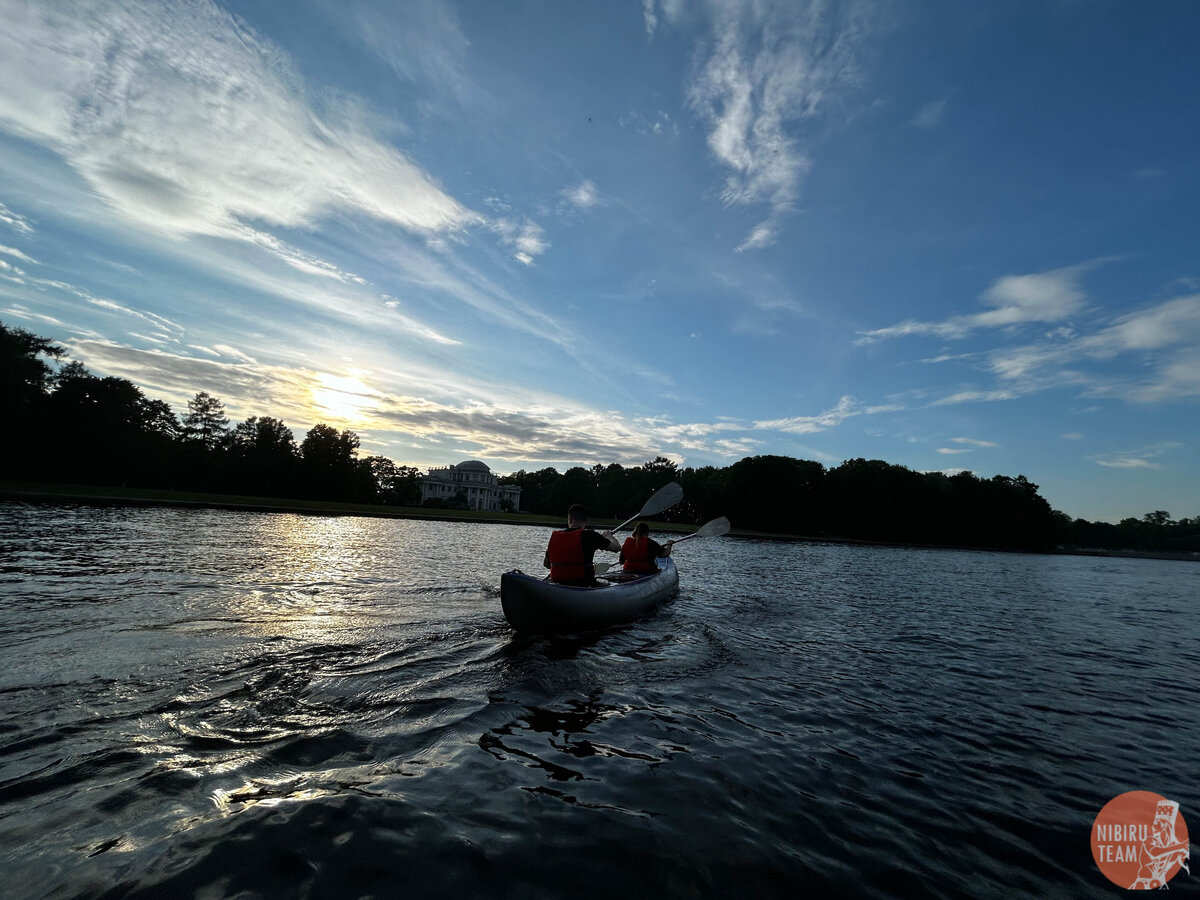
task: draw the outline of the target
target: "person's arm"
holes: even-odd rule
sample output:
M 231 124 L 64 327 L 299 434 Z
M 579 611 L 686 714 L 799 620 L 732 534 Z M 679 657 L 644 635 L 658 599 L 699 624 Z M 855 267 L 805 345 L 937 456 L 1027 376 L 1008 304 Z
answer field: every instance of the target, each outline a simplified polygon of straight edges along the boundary
M 622 545 L 613 537 L 610 531 L 599 532 L 594 530 L 590 530 L 586 532 L 586 538 L 594 549 L 620 553 L 622 549 Z

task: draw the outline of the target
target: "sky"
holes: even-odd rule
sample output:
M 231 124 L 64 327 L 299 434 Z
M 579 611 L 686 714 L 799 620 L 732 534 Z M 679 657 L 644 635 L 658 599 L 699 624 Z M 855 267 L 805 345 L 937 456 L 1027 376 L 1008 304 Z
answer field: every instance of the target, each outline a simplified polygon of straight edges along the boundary
M 479 458 L 497 472 L 645 462 L 663 455 L 683 466 L 727 466 L 748 455 L 779 454 L 835 465 L 857 456 L 927 470 L 1028 477 L 1056 510 L 1108 522 L 1162 508 L 1177 517 L 1200 515 L 1200 52 L 1200 3 L 1108 0 L 802 2 L 798 0 L 664 0 L 461 2 L 364 0 L 0 2 L 0 321 L 53 339 L 96 374 L 125 377 L 182 413 L 198 390 L 220 397 L 232 422 L 270 414 L 302 435 L 318 421 L 357 432 L 365 452 L 424 469 Z

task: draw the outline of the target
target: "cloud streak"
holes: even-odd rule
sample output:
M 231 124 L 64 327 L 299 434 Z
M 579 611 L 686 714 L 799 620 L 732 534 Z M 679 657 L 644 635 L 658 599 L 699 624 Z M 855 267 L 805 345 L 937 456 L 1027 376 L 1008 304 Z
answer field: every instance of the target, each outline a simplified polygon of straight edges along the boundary
M 455 232 L 482 220 L 445 192 L 403 153 L 376 138 L 352 103 L 322 104 L 306 94 L 299 76 L 283 54 L 232 15 L 204 0 L 168 4 L 148 1 L 125 4 L 4 4 L 5 28 L 0 36 L 0 120 L 7 129 L 58 152 L 96 193 L 127 218 L 159 233 L 216 235 L 237 240 L 248 240 L 247 222 L 301 228 L 334 211 L 349 210 L 383 220 L 415 233 Z
M 982 312 L 955 316 L 939 321 L 907 320 L 891 326 L 862 333 L 856 344 L 863 345 L 900 337 L 931 336 L 947 339 L 962 339 L 979 330 L 1019 326 L 1024 324 L 1061 322 L 1085 309 L 1086 295 L 1079 282 L 1081 278 L 1094 264 L 1086 263 L 1033 274 L 1004 276 L 992 284 L 981 296 L 982 303 L 991 308 Z
M 711 38 L 701 47 L 697 69 L 687 88 L 688 104 L 706 126 L 708 149 L 728 173 L 720 197 L 727 206 L 767 206 L 767 217 L 752 228 L 737 248 L 739 252 L 770 246 L 777 240 L 785 218 L 794 210 L 800 185 L 814 163 L 794 132 L 857 83 L 858 59 L 869 26 L 864 6 L 768 0 L 764 2 L 709 3 L 712 20 Z M 651 14 L 646 15 L 648 31 L 653 32 Z

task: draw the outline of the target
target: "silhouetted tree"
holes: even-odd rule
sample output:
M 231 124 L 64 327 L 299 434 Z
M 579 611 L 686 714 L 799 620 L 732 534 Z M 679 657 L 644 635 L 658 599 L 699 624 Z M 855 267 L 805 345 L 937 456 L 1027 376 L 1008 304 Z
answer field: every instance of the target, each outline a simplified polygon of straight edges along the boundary
M 819 532 L 824 524 L 816 506 L 821 500 L 820 492 L 825 474 L 824 468 L 820 463 L 773 455 L 744 458 L 726 469 L 722 485 L 728 518 L 738 522 L 754 522 L 757 530 L 788 533 L 811 534 Z
M 630 493 L 626 470 L 618 464 L 603 466 L 596 464 L 591 471 L 595 488 L 595 516 L 613 518 L 619 515 L 620 510 L 629 508 L 628 497 Z
M 203 391 L 196 394 L 194 398 L 188 402 L 188 412 L 183 419 L 183 433 L 186 440 L 197 442 L 205 449 L 211 451 L 219 447 L 225 436 L 230 422 L 224 412 L 224 405 L 220 400 Z
M 46 359 L 60 359 L 64 350 L 49 340 L 20 329 L 9 329 L 0 322 L 0 471 L 10 474 L 16 471 L 27 471 L 43 455 L 45 403 L 52 381 L 52 370 Z
M 416 505 L 420 499 L 420 471 L 414 467 L 398 465 L 388 458 L 381 456 L 372 456 L 363 461 L 369 466 L 374 483 L 375 495 L 379 502 L 396 505 Z
M 366 468 L 367 478 L 359 479 L 356 455 L 360 443 L 357 435 L 350 430 L 340 431 L 324 423 L 319 423 L 308 431 L 301 445 L 303 488 L 305 496 L 320 499 L 346 499 L 370 492 L 370 468 Z
M 548 502 L 548 512 L 554 515 L 564 516 L 571 505 L 577 503 L 583 504 L 589 510 L 589 514 L 595 516 L 594 510 L 596 497 L 594 481 L 590 470 L 582 467 L 571 467 L 551 487 Z
M 284 496 L 294 492 L 299 458 L 298 449 L 291 429 L 281 420 L 267 416 L 252 416 L 234 427 L 226 439 L 231 486 L 240 492 L 269 496 Z
M 63 348 L 46 339 L 19 328 L 11 329 L 0 323 L 0 416 L 5 423 L 19 421 L 21 416 L 28 415 L 30 407 L 44 399 L 52 383 L 53 370 L 44 358 L 59 359 L 64 354 Z
M 542 514 L 551 514 L 550 499 L 551 489 L 562 476 L 552 466 L 531 473 L 521 469 L 508 476 L 504 481 L 521 487 L 521 506 L 524 511 Z

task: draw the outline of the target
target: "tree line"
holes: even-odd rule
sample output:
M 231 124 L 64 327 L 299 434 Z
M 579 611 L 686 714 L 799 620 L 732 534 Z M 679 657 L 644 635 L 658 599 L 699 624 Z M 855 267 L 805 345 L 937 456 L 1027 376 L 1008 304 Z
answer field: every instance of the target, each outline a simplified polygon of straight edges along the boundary
M 200 391 L 179 418 L 166 402 L 149 398 L 128 379 L 95 376 L 50 340 L 0 323 L 0 420 L 7 426 L 0 441 L 0 466 L 4 478 L 95 485 L 117 485 L 249 495 L 405 505 L 420 503 L 419 470 L 378 455 L 360 458 L 357 434 L 316 423 L 299 443 L 283 420 L 262 414 L 231 424 L 219 399 Z M 783 534 L 933 545 L 1045 550 L 1065 545 L 1089 548 L 1200 551 L 1200 516 L 1175 520 L 1162 509 L 1114 525 L 1071 518 L 1051 507 L 1025 475 L 981 478 L 971 473 L 920 472 L 879 460 L 850 459 L 835 467 L 784 456 L 749 456 L 727 467 L 681 468 L 662 456 L 634 468 L 615 464 L 515 472 L 500 481 L 521 486 L 521 510 L 562 517 L 571 503 L 584 503 L 594 518 L 628 518 L 658 487 L 675 480 L 684 488 L 685 501 L 660 516 L 663 521 L 697 524 L 724 514 L 740 529 Z
M 149 398 L 133 383 L 123 378 L 96 376 L 75 360 L 53 367 L 65 351 L 48 339 L 0 324 L 0 421 L 6 424 L 0 443 L 0 470 L 4 478 L 88 485 L 112 485 L 262 496 L 408 505 L 420 503 L 419 470 L 380 456 L 359 457 L 360 439 L 355 433 L 318 422 L 299 443 L 282 419 L 257 414 L 233 425 L 219 399 L 201 390 L 189 402 L 181 418 L 165 401 Z

